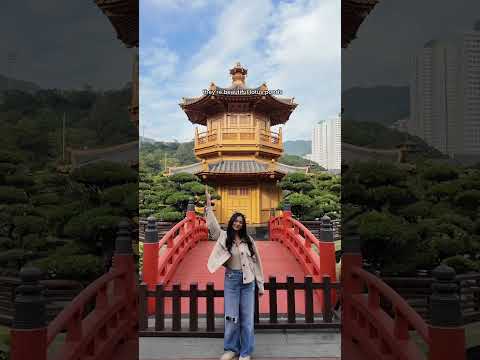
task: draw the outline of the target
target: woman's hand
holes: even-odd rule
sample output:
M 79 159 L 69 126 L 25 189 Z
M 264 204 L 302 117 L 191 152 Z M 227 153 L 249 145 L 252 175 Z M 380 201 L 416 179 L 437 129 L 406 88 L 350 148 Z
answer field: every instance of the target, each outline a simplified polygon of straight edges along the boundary
M 210 207 L 211 205 L 211 196 L 208 190 L 208 186 L 206 185 L 205 185 L 205 189 L 206 203 L 206 207 Z

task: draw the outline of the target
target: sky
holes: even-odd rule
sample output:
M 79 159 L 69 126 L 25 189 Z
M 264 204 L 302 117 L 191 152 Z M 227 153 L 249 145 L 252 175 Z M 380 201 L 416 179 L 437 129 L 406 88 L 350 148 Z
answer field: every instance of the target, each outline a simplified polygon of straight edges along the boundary
M 1 4 L 0 19 L 0 74 L 22 80 L 33 82 L 43 88 L 79 89 L 88 84 L 94 88 L 104 90 L 121 88 L 131 80 L 132 72 L 133 50 L 128 48 L 120 41 L 108 19 L 95 4 L 93 0 L 64 1 L 60 0 L 3 0 Z M 14 59 L 14 63 L 10 63 L 9 58 Z
M 355 39 L 348 48 L 342 51 L 342 88 L 346 89 L 356 86 L 395 85 L 408 85 L 412 74 L 413 57 L 421 50 L 426 42 L 436 39 L 442 39 L 472 30 L 475 22 L 480 19 L 480 1 L 476 0 L 381 0 L 372 11 L 361 26 Z
M 194 127 L 178 105 L 183 97 L 200 96 L 202 92 L 212 81 L 223 88 L 231 85 L 229 70 L 238 61 L 248 69 L 247 87 L 256 87 L 265 81 L 270 89 L 281 89 L 284 97 L 294 97 L 299 105 L 283 128 L 286 140 L 310 139 L 312 129 L 318 121 L 336 116 L 340 111 L 340 53 L 340 0 L 235 0 L 231 1 L 209 0 L 142 0 L 140 4 L 140 134 L 146 137 L 164 141 L 189 141 L 193 139 Z

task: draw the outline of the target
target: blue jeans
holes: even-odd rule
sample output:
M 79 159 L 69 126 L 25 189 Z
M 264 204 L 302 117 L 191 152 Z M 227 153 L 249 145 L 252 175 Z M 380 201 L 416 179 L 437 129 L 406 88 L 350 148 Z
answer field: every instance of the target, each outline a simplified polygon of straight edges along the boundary
M 254 327 L 254 308 L 255 280 L 247 284 L 243 284 L 243 275 L 242 270 L 232 270 L 227 267 L 225 271 L 224 290 L 224 306 L 225 318 L 224 351 L 232 351 L 241 356 L 247 356 L 252 354 L 255 346 Z

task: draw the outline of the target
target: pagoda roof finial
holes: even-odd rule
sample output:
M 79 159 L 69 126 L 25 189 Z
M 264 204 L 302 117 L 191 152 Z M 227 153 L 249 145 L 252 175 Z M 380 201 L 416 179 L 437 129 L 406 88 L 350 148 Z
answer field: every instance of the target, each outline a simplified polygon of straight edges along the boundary
M 242 66 L 240 62 L 237 62 L 235 66 L 231 69 L 230 68 L 230 73 L 232 76 L 232 85 L 235 87 L 244 87 L 245 85 L 245 79 L 247 75 L 248 70 Z

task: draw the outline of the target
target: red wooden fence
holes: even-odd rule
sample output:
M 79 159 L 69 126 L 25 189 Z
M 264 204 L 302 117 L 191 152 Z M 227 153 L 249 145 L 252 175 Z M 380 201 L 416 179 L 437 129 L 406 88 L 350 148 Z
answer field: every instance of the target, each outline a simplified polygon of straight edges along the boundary
M 17 290 L 18 294 L 15 301 L 15 314 L 11 336 L 11 360 L 46 360 L 49 347 L 61 332 L 66 331 L 65 340 L 50 358 L 56 360 L 75 360 L 82 359 L 97 360 L 112 359 L 121 344 L 131 341 L 138 341 L 137 328 L 136 268 L 132 251 L 132 239 L 130 234 L 128 222 L 121 222 L 119 226 L 113 265 L 110 271 L 102 276 L 90 285 L 83 291 L 47 326 L 45 300 L 42 287 L 39 283 L 41 272 L 35 268 L 23 268 L 20 274 L 23 283 Z M 94 308 L 86 314 L 86 308 L 94 303 Z
M 142 273 L 144 282 L 151 291 L 155 290 L 157 284 L 167 284 L 172 277 L 178 264 L 190 249 L 194 247 L 198 241 L 204 240 L 208 240 L 208 231 L 205 219 L 195 214 L 193 202 L 190 202 L 188 207 L 186 217 L 178 223 L 158 242 L 157 226 L 153 217 L 149 217 L 147 227 L 145 231 L 145 239 L 143 247 L 143 269 Z M 148 308 L 151 315 L 155 310 L 155 304 L 154 299 L 149 299 Z
M 146 284 L 139 285 L 139 324 L 140 336 L 185 336 L 208 337 L 223 337 L 224 330 L 223 325 L 224 313 L 216 314 L 214 307 L 215 298 L 224 298 L 224 290 L 215 289 L 213 283 L 208 283 L 204 289 L 200 289 L 197 283 L 191 283 L 189 289 L 182 289 L 180 283 L 175 283 L 170 291 L 165 289 L 162 284 L 157 286 L 155 291 L 148 291 Z M 335 289 L 339 289 L 340 283 L 330 283 L 330 277 L 326 276 L 321 283 L 314 283 L 311 276 L 306 276 L 303 282 L 295 282 L 293 276 L 287 276 L 285 283 L 277 282 L 276 277 L 271 276 L 265 286 L 265 290 L 269 291 L 269 310 L 268 319 L 260 318 L 258 295 L 258 287 L 255 293 L 255 312 L 254 316 L 256 329 L 339 329 L 340 325 L 338 320 L 334 319 L 333 304 L 327 301 L 325 305 L 325 311 L 321 314 L 314 313 L 314 291 L 319 290 L 328 295 Z M 287 290 L 288 314 L 278 314 L 277 297 L 277 292 Z M 295 295 L 297 291 L 303 292 L 305 297 L 304 310 L 304 315 L 297 314 L 299 305 L 295 303 Z M 146 303 L 148 298 L 153 298 L 156 302 L 155 316 L 149 321 Z M 198 310 L 199 299 L 205 299 L 207 306 L 207 311 L 205 315 L 200 315 Z M 189 310 L 187 314 L 181 314 L 181 304 L 182 298 L 189 298 Z M 171 316 L 166 311 L 166 299 L 171 299 Z M 185 317 L 182 326 L 182 315 L 188 315 L 188 325 Z M 215 325 L 215 320 L 221 324 Z
M 342 244 L 344 252 L 342 259 L 343 304 L 342 309 L 342 359 L 347 360 L 358 359 L 358 353 L 371 360 L 395 359 L 402 360 L 417 360 L 425 359 L 417 344 L 411 336 L 412 332 L 416 332 L 418 337 L 423 340 L 428 349 L 428 360 L 465 360 L 465 330 L 462 325 L 460 300 L 457 293 L 454 270 L 444 265 L 439 266 L 433 273 L 435 280 L 433 287 L 433 293 L 430 300 L 430 323 L 428 324 L 408 304 L 405 300 L 379 278 L 362 269 L 362 257 L 360 251 L 360 239 L 356 237 L 351 237 Z M 390 303 L 394 311 L 393 317 L 380 306 L 383 301 Z
M 314 281 L 320 282 L 322 278 L 326 276 L 330 277 L 331 281 L 335 282 L 337 278 L 336 273 L 336 263 L 334 237 L 332 225 L 330 219 L 326 215 L 322 219 L 322 224 L 319 233 L 319 240 L 300 222 L 292 218 L 292 214 L 287 205 L 281 216 L 272 217 L 269 222 L 269 236 L 271 241 L 277 241 L 284 244 L 299 262 L 306 274 L 312 275 Z M 330 302 L 335 304 L 336 298 L 336 292 L 332 291 Z M 317 295 L 323 304 L 323 292 L 316 291 Z M 314 245 L 318 251 L 313 250 Z

